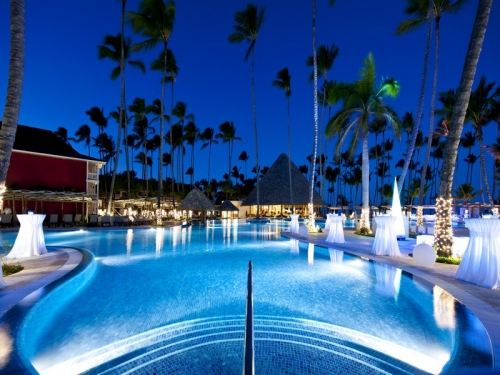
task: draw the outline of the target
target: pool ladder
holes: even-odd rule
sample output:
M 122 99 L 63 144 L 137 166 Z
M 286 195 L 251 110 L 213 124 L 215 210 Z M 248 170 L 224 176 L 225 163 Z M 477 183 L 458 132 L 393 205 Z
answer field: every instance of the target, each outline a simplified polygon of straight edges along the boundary
M 253 302 L 252 279 L 252 262 L 249 260 L 248 273 L 247 289 L 246 308 L 245 329 L 244 346 L 244 352 L 243 375 L 254 375 L 254 332 L 253 309 Z

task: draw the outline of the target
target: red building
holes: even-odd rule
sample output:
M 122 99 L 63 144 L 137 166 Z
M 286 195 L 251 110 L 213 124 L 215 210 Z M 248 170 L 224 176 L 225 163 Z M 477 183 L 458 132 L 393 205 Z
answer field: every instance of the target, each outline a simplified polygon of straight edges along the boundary
M 38 213 L 53 214 L 72 214 L 81 213 L 86 215 L 95 211 L 99 193 L 98 171 L 105 163 L 100 160 L 78 153 L 71 145 L 60 138 L 53 131 L 19 125 L 18 126 L 6 181 L 7 189 L 3 197 L 3 208 L 9 207 L 16 213 L 25 213 L 29 210 L 33 210 Z

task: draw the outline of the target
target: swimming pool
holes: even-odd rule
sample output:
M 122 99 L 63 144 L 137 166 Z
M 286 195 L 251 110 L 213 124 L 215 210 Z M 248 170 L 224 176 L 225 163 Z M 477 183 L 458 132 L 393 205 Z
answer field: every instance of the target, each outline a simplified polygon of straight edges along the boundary
M 176 373 L 240 373 L 242 368 L 247 263 L 252 259 L 255 321 L 256 373 L 333 373 L 337 372 L 378 373 L 435 373 L 461 368 L 491 367 L 492 359 L 487 333 L 474 315 L 446 292 L 395 268 L 354 257 L 336 250 L 317 247 L 282 238 L 278 233 L 285 223 L 229 225 L 225 222 L 204 227 L 67 232 L 46 232 L 46 244 L 84 248 L 94 254 L 94 260 L 72 280 L 63 284 L 35 305 L 21 325 L 18 351 L 41 373 L 145 373 L 164 368 Z

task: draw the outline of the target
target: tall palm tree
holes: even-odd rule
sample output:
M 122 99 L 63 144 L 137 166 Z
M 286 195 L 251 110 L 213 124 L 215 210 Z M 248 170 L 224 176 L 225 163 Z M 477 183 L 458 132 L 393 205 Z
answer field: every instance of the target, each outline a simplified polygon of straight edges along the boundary
M 430 49 L 430 44 L 432 29 L 432 22 L 435 21 L 435 39 L 434 70 L 433 85 L 431 99 L 428 144 L 423 167 L 424 175 L 427 169 L 431 150 L 432 137 L 434 125 L 434 109 L 437 86 L 440 44 L 440 23 L 441 19 L 444 14 L 456 14 L 467 0 L 407 0 L 408 4 L 405 12 L 409 15 L 414 15 L 415 18 L 403 21 L 398 27 L 396 34 L 404 34 L 424 25 L 427 21 L 428 25 L 427 39 L 424 65 L 428 65 L 428 60 Z M 420 95 L 416 121 L 418 127 L 420 124 L 423 106 L 423 98 L 424 92 L 421 91 Z M 422 177 L 419 195 L 419 202 L 423 200 L 425 178 Z M 427 67 L 424 67 L 424 72 L 422 75 L 422 87 L 425 92 L 425 83 L 427 79 Z
M 167 50 L 169 39 L 173 29 L 176 10 L 175 3 L 171 0 L 167 0 L 167 4 L 162 0 L 142 0 L 139 5 L 139 12 L 128 12 L 128 14 L 134 31 L 147 39 L 135 45 L 136 50 L 145 49 L 150 50 L 160 43 L 164 44 L 163 45 L 164 63 L 162 77 L 163 78 L 167 76 Z M 162 168 L 159 169 L 157 205 L 159 211 L 161 208 L 162 182 Z M 162 79 L 161 100 L 161 108 L 163 112 L 165 100 L 165 80 Z M 160 118 L 160 138 L 164 139 L 164 117 L 162 112 Z M 163 156 L 163 142 L 161 142 L 159 153 Z M 161 225 L 161 218 L 159 214 L 156 221 Z M 172 197 L 174 193 L 174 188 L 172 183 Z
M 108 119 L 104 114 L 104 108 L 100 109 L 99 107 L 93 107 L 85 112 L 87 113 L 85 114 L 89 115 L 91 121 L 95 123 L 98 128 L 99 135 L 102 135 L 104 131 L 108 124 Z M 102 153 L 100 150 L 99 155 L 99 157 L 102 158 Z
M 25 36 L 25 4 L 24 0 L 11 0 L 10 5 L 10 44 L 9 67 L 7 91 L 7 96 L 5 102 L 1 128 L 0 129 L 0 196 L 5 190 L 5 184 L 17 127 L 21 104 L 23 80 L 24 76 Z
M 185 121 L 194 121 L 194 114 L 187 114 L 187 104 L 183 102 L 178 101 L 172 111 L 172 115 L 179 119 L 178 123 L 181 129 L 181 135 L 180 133 L 181 138 L 180 142 L 184 144 L 184 127 Z M 181 162 L 181 174 L 182 190 L 184 193 L 184 157 L 182 157 Z
M 125 110 L 125 64 L 138 68 L 145 74 L 145 65 L 140 61 L 135 61 L 130 59 L 130 54 L 131 38 L 124 38 L 124 19 L 126 0 L 122 0 L 121 32 L 115 36 L 107 34 L 104 38 L 103 45 L 98 45 L 98 59 L 108 59 L 119 64 L 111 71 L 111 79 L 116 80 L 120 75 L 121 79 L 120 102 L 120 106 L 118 110 L 118 120 L 116 150 L 114 163 L 114 167 L 110 187 L 107 211 L 109 215 L 111 210 L 114 188 L 119 160 L 120 150 L 122 142 L 121 137 L 123 123 L 124 125 Z M 130 196 L 130 173 L 127 168 L 128 188 L 128 196 Z M 128 160 L 128 151 L 126 148 L 126 157 Z
M 493 205 L 494 201 L 489 187 L 488 176 L 486 172 L 486 166 L 483 142 L 484 138 L 483 133 L 483 127 L 493 120 L 490 115 L 491 113 L 491 106 L 500 96 L 500 85 L 496 90 L 492 90 L 495 85 L 495 82 L 487 83 L 486 78 L 482 76 L 476 89 L 471 94 L 466 116 L 466 120 L 472 123 L 475 130 L 475 136 L 478 142 L 480 151 L 480 163 L 486 193 L 490 204 Z
M 208 160 L 208 172 L 207 181 L 210 181 L 210 165 L 211 151 L 212 145 L 213 143 L 218 144 L 218 142 L 215 138 L 215 132 L 213 128 L 208 127 L 201 133 L 200 138 L 204 142 L 202 145 L 201 149 L 205 149 L 208 145 L 209 149 Z
M 319 131 L 318 133 L 320 153 L 325 153 L 324 149 L 322 133 L 323 117 L 328 95 L 327 93 L 328 85 L 327 76 L 332 67 L 336 57 L 338 56 L 338 47 L 333 44 L 331 47 L 324 45 L 319 46 L 316 56 L 317 62 L 317 75 L 323 75 L 323 85 L 322 106 L 321 115 L 319 119 Z M 320 192 L 324 200 L 324 187 L 323 168 L 322 157 L 318 160 L 320 165 L 319 172 L 321 177 L 320 182 Z M 306 63 L 307 67 L 314 67 L 313 56 L 309 56 Z M 314 78 L 314 72 L 312 72 L 310 76 L 311 82 Z
M 253 122 L 254 132 L 255 153 L 256 157 L 256 168 L 260 170 L 258 154 L 258 142 L 257 121 L 254 80 L 254 56 L 255 46 L 259 33 L 260 28 L 264 20 L 264 8 L 258 9 L 257 5 L 252 4 L 248 4 L 244 10 L 235 12 L 235 18 L 234 33 L 231 34 L 228 39 L 232 43 L 239 43 L 246 41 L 250 43 L 245 56 L 245 60 L 246 62 L 251 53 L 251 79 L 252 101 Z M 260 217 L 260 203 L 259 180 L 259 173 L 257 173 L 256 189 L 257 217 Z
M 349 133 L 353 133 L 349 148 L 351 156 L 360 138 L 362 142 L 362 199 L 363 205 L 361 221 L 361 228 L 370 228 L 369 223 L 369 165 L 368 128 L 370 121 L 374 118 L 385 118 L 389 125 L 393 125 L 394 129 L 398 135 L 398 120 L 394 111 L 383 102 L 384 97 L 389 96 L 394 97 L 398 95 L 400 88 L 399 83 L 392 78 L 385 78 L 377 87 L 376 80 L 375 63 L 372 55 L 369 54 L 360 73 L 360 79 L 354 83 L 338 83 L 334 89 L 337 95 L 343 102 L 343 108 L 332 117 L 327 126 L 326 135 L 330 137 L 339 133 L 339 141 L 336 147 L 336 155 L 338 156 L 343 142 Z
M 245 164 L 245 181 L 247 178 L 247 161 L 249 160 L 249 156 L 246 151 L 242 151 L 238 158 L 238 160 L 243 161 Z
M 288 68 L 285 67 L 277 73 L 277 77 L 272 83 L 272 85 L 281 89 L 285 91 L 285 96 L 287 100 L 287 128 L 288 142 L 289 174 L 290 202 L 291 207 L 293 211 L 293 202 L 291 168 L 291 142 L 290 119 L 290 107 L 291 85 L 291 77 L 289 73 Z
M 220 133 L 216 134 L 216 139 L 221 139 L 223 143 L 228 143 L 228 173 L 230 176 L 231 172 L 232 160 L 232 155 L 233 151 L 234 141 L 241 141 L 242 138 L 236 136 L 236 129 L 233 122 L 226 121 L 219 126 Z
M 314 179 L 312 178 L 315 168 L 315 162 L 317 154 L 318 140 L 318 68 L 318 64 L 316 44 L 316 0 L 312 0 L 312 34 L 313 66 L 313 89 L 314 131 L 313 163 L 311 172 L 310 191 L 309 214 L 309 218 L 313 227 L 314 225 L 313 199 L 314 193 Z M 334 0 L 329 0 L 330 7 L 334 5 Z
M 437 249 L 439 255 L 450 256 L 452 252 L 453 236 L 451 225 L 451 193 L 454 171 L 455 162 L 457 158 L 458 148 L 470 97 L 472 87 L 481 49 L 486 31 L 492 4 L 492 0 L 479 0 L 473 28 L 457 93 L 457 100 L 453 110 L 444 152 L 443 164 L 440 175 L 440 181 L 438 193 L 438 197 L 436 200 L 436 213 L 435 234 L 434 243 Z
M 166 54 L 162 51 L 157 59 L 152 62 L 150 66 L 151 70 L 161 71 L 163 73 L 166 64 L 166 75 L 162 78 L 165 83 L 171 83 L 171 91 L 170 114 L 169 116 L 163 116 L 166 120 L 168 117 L 170 131 L 169 135 L 173 135 L 172 128 L 172 122 L 169 120 L 172 119 L 173 114 L 172 114 L 174 106 L 174 84 L 177 79 L 178 71 L 179 69 L 177 65 L 175 57 L 171 49 L 167 49 L 167 53 Z M 170 156 L 171 160 L 170 165 L 172 177 L 174 177 L 174 162 L 173 164 L 174 153 L 172 149 L 170 151 Z M 174 179 L 172 178 L 171 183 L 171 191 L 174 192 Z M 172 194 L 172 204 L 175 209 L 175 199 Z M 174 144 L 173 139 L 170 138 L 168 144 L 170 145 Z
M 87 147 L 88 149 L 88 156 L 90 156 L 90 147 L 91 135 L 91 131 L 90 127 L 86 124 L 84 124 L 79 127 L 75 133 L 75 138 L 71 138 L 69 139 L 77 143 L 78 143 L 83 141 Z
M 187 144 L 191 146 L 191 153 L 190 168 L 191 172 L 190 177 L 190 186 L 192 190 L 194 182 L 194 163 L 195 157 L 194 148 L 195 144 L 199 139 L 199 130 L 194 121 L 189 121 L 184 128 L 184 139 L 186 140 Z

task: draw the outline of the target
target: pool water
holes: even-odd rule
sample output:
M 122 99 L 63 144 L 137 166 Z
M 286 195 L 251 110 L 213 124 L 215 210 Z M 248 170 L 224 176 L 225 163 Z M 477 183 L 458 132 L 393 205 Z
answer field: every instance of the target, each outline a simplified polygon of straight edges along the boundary
M 255 361 L 257 374 L 352 373 L 437 373 L 466 368 L 490 367 L 493 361 L 488 337 L 482 325 L 472 313 L 445 291 L 387 265 L 367 261 L 336 250 L 303 244 L 280 237 L 279 232 L 288 223 L 252 224 L 226 224 L 212 223 L 207 227 L 56 232 L 45 232 L 47 245 L 78 247 L 92 252 L 95 258 L 81 274 L 62 285 L 36 304 L 25 319 L 20 331 L 21 354 L 42 374 L 97 373 L 176 373 L 181 374 L 238 373 L 242 372 L 246 287 L 248 261 L 252 259 L 255 324 Z

